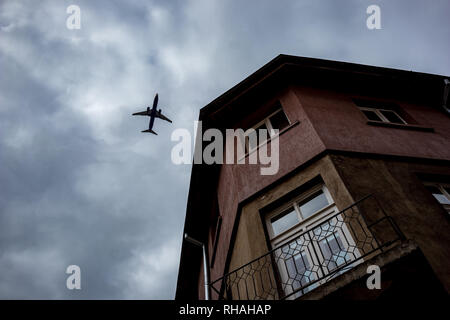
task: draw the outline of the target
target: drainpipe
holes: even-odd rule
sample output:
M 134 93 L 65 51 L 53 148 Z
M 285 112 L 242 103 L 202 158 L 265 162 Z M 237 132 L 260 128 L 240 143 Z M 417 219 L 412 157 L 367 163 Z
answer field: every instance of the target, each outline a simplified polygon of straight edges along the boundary
M 206 245 L 203 243 L 197 240 L 190 237 L 189 237 L 187 233 L 185 233 L 184 236 L 185 240 L 197 246 L 202 248 L 203 254 L 204 277 L 204 279 L 205 300 L 210 300 L 210 288 L 209 284 L 210 284 L 209 263 Z
M 442 99 L 443 103 L 442 106 L 447 115 L 450 115 L 450 109 L 447 105 L 449 97 L 450 89 L 450 82 L 448 79 L 444 79 L 444 84 L 443 101 Z

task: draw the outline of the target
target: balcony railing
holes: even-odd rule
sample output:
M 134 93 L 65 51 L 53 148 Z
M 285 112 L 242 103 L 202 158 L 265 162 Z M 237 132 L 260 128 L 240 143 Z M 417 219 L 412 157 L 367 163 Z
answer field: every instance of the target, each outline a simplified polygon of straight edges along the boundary
M 332 279 L 349 270 L 365 260 L 370 259 L 398 241 L 404 239 L 403 235 L 392 218 L 386 214 L 374 196 L 369 195 L 341 211 L 326 217 L 305 231 L 263 255 L 213 281 L 210 285 L 217 294 L 219 299 L 250 300 L 296 299 Z

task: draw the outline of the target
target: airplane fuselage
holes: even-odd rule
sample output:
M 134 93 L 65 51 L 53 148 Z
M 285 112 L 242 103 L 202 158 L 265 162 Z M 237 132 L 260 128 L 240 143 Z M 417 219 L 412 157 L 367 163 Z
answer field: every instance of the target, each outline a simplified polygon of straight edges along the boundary
M 152 133 L 156 135 L 156 134 L 157 133 L 152 130 L 155 118 L 160 118 L 166 121 L 171 122 L 173 122 L 171 120 L 166 117 L 161 113 L 161 109 L 157 110 L 158 98 L 158 94 L 156 94 L 154 100 L 152 108 L 148 107 L 146 111 L 134 113 L 132 115 L 150 116 L 149 129 L 141 132 L 148 132 Z

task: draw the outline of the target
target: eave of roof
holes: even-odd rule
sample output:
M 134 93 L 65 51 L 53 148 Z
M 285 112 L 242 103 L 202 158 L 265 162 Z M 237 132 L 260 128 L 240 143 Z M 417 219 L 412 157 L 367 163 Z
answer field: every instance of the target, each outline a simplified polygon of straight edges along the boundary
M 339 72 L 344 72 L 356 74 L 363 74 L 375 76 L 403 79 L 442 80 L 449 77 L 433 74 L 374 66 L 345 62 L 295 56 L 290 55 L 280 54 L 272 60 L 249 76 L 200 109 L 200 115 L 199 119 L 203 120 L 226 105 L 237 99 L 243 94 L 263 80 L 284 66 L 290 65 L 294 66 Z

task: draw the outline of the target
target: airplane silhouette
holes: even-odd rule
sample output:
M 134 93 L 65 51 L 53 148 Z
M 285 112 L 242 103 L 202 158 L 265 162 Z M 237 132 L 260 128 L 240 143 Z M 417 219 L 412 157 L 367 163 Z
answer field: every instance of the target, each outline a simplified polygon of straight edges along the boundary
M 133 115 L 137 115 L 148 116 L 150 117 L 149 128 L 149 129 L 141 131 L 142 132 L 148 132 L 157 135 L 157 133 L 156 132 L 152 130 L 155 118 L 159 118 L 168 122 L 172 123 L 172 121 L 161 113 L 161 109 L 157 110 L 158 98 L 158 93 L 156 93 L 154 100 L 152 109 L 151 110 L 148 106 L 146 111 L 144 111 L 131 114 Z

